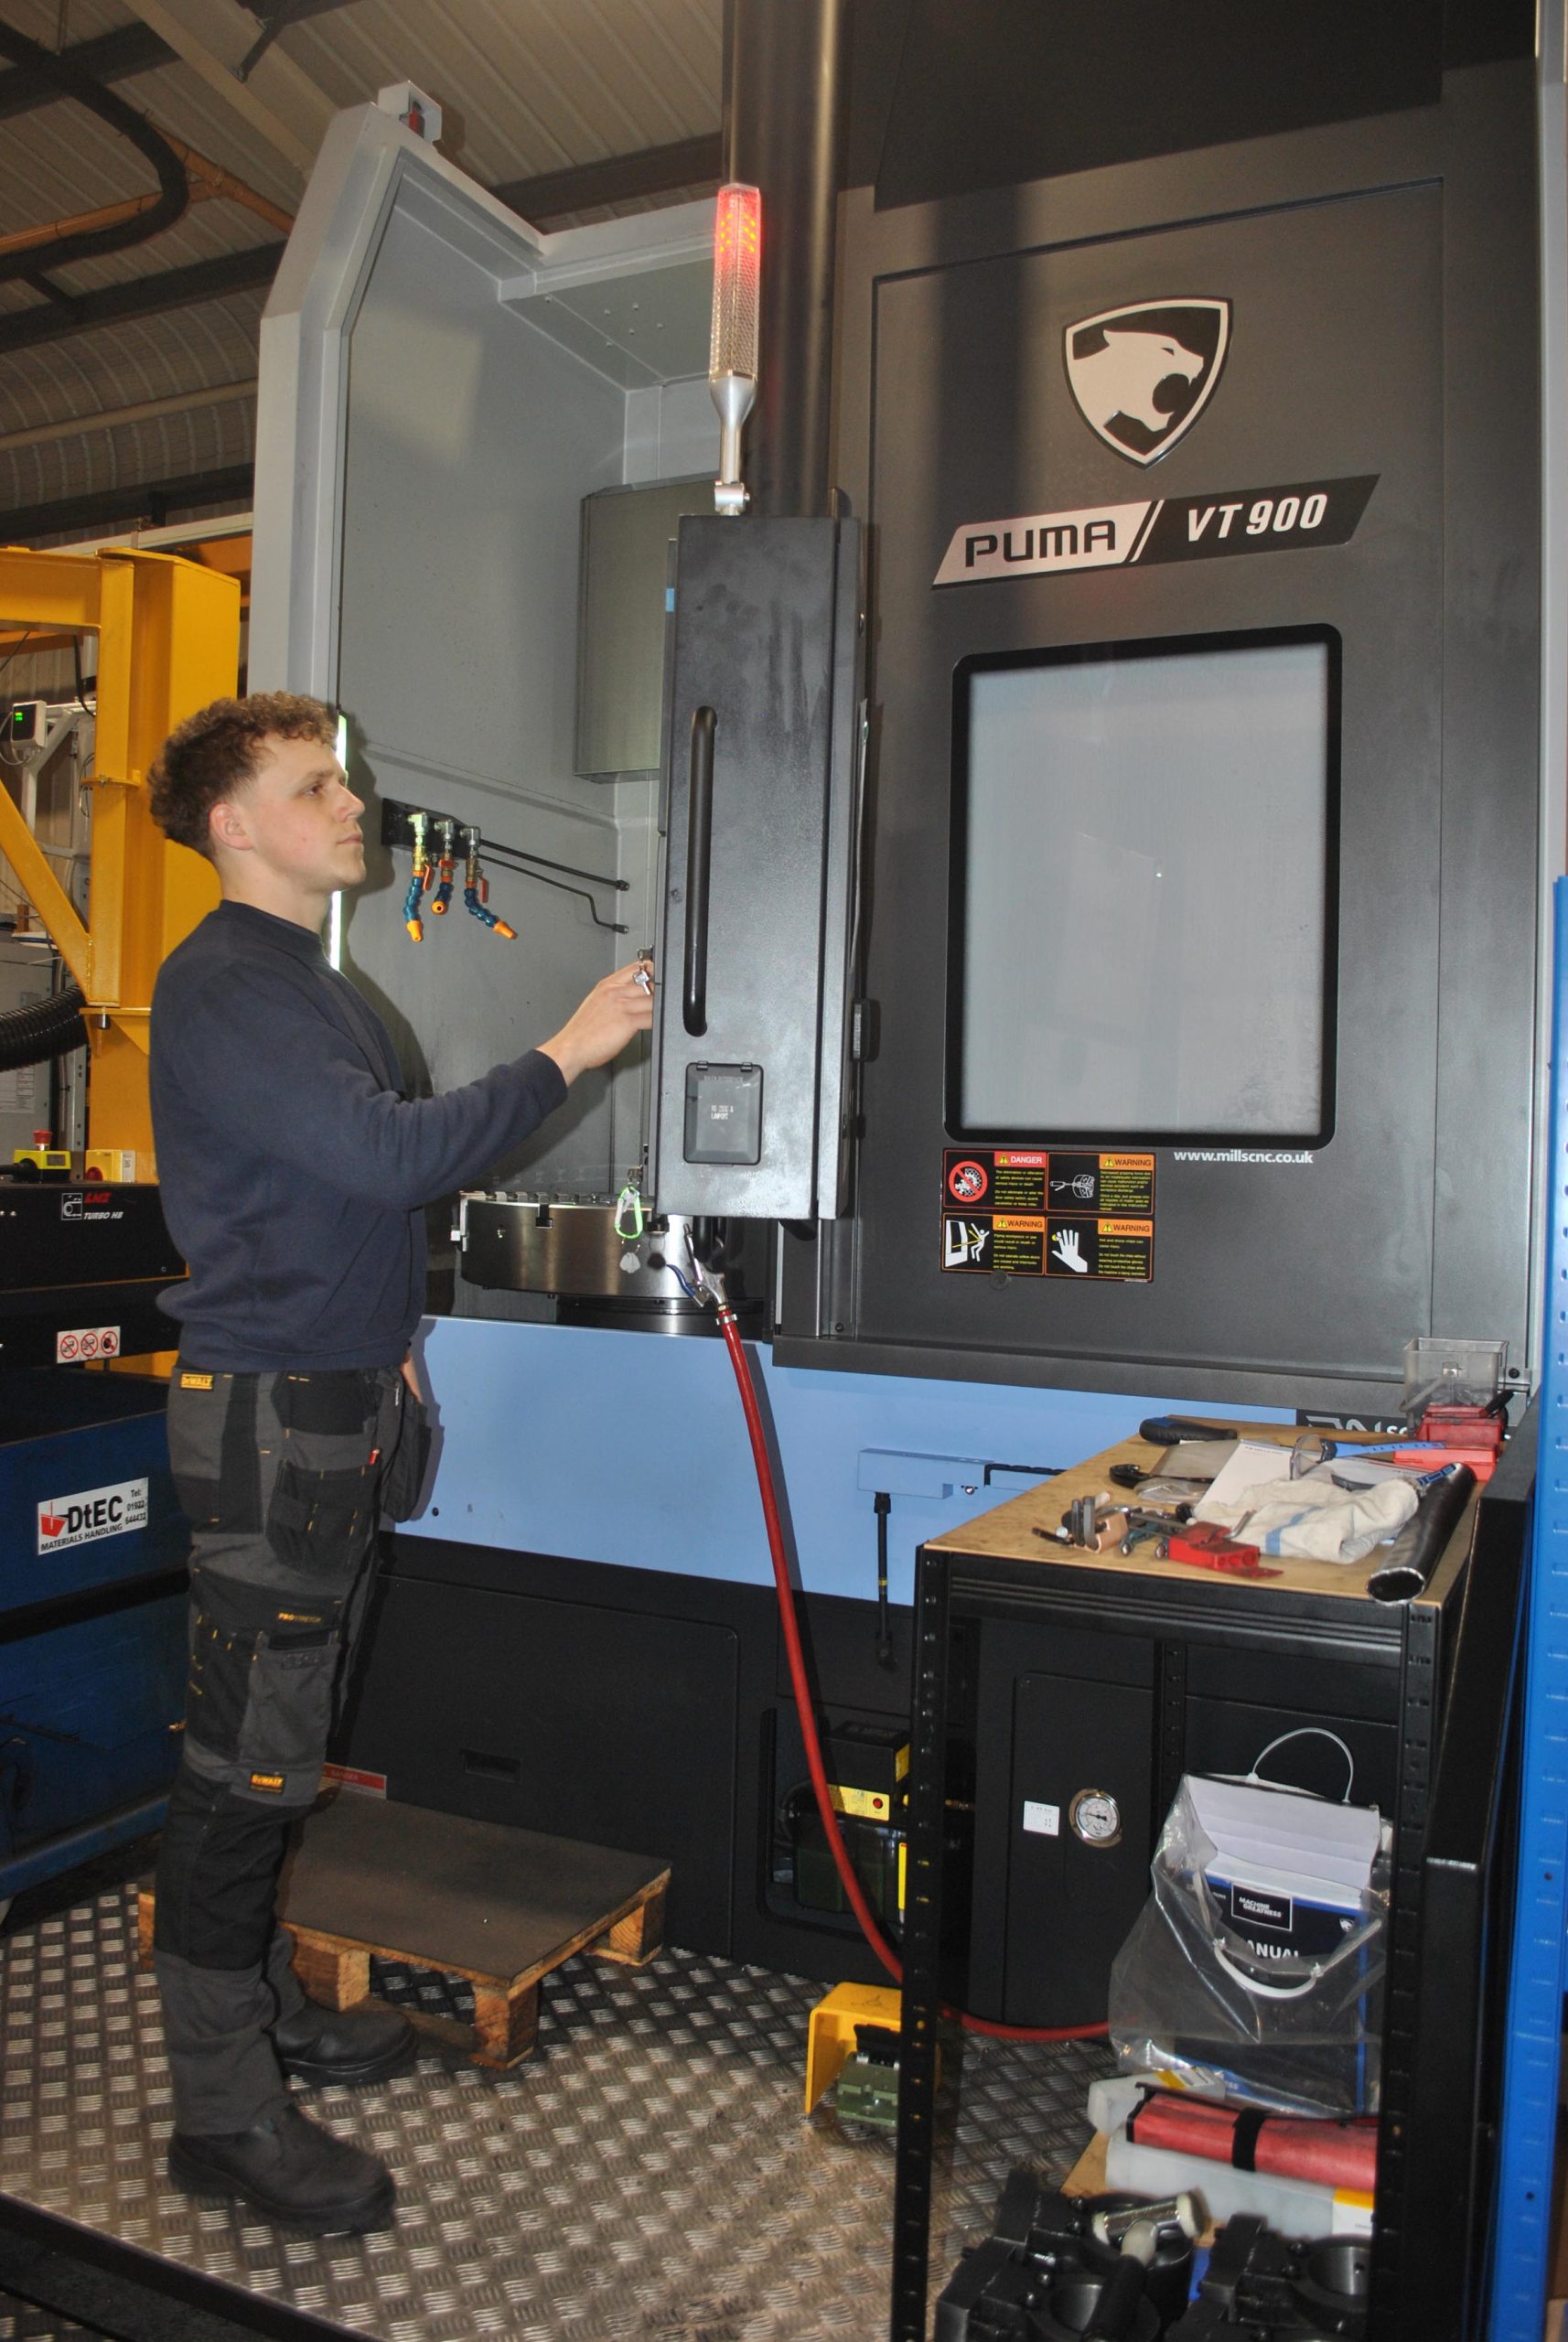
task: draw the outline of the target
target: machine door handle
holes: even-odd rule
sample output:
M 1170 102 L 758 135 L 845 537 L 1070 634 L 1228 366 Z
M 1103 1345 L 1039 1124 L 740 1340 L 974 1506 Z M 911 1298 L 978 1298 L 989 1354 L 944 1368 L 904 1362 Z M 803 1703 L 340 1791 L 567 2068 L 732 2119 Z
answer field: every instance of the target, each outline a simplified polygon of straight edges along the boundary
M 689 778 L 685 940 L 682 1007 L 684 1027 L 689 1036 L 701 1038 L 707 1031 L 706 996 L 714 733 L 717 720 L 713 707 L 701 706 L 694 711 L 692 722 Z

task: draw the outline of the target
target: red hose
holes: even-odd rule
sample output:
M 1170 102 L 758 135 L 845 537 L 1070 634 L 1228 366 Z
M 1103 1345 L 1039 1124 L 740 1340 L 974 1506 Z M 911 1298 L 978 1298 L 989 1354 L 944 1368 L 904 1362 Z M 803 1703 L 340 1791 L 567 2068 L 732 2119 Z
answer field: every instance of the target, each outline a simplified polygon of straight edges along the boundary
M 814 1797 L 830 1851 L 850 1907 L 871 1950 L 894 1981 L 902 1985 L 903 1966 L 884 1938 L 844 1845 L 825 1771 L 800 1638 L 793 1587 L 789 1579 L 776 1493 L 752 1373 L 732 1309 L 720 1305 L 718 1321 L 734 1370 L 746 1422 L 767 1531 L 791 1682 L 798 1710 Z M 1103 2023 L 1051 2028 L 1015 2027 L 944 2008 L 943 2015 L 955 2016 L 965 2029 L 990 2037 L 1017 2041 L 1047 2041 L 1103 2037 L 1108 2028 Z

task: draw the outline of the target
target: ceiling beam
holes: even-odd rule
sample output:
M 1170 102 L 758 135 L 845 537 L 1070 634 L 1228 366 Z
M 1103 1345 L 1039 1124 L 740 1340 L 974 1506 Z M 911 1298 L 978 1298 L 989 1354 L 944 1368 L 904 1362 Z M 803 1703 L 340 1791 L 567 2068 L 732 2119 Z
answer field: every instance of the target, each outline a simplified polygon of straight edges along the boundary
M 199 506 L 250 500 L 252 489 L 252 467 L 247 464 L 163 479 L 116 487 L 0 512 L 0 543 L 23 544 L 30 540 L 100 527 L 110 521 L 143 521 L 151 526 L 162 525 L 171 510 L 189 510 Z
M 587 209 L 671 192 L 707 182 L 717 183 L 721 176 L 721 135 L 717 133 L 508 182 L 490 190 L 497 199 L 532 224 Z
M 37 306 L 0 314 L 0 355 L 128 320 L 160 315 L 271 282 L 284 250 L 283 242 L 274 240 L 246 250 L 130 280 L 87 294 L 38 303 Z
M 279 46 L 269 47 L 242 81 L 236 71 L 255 51 L 258 20 L 236 0 L 130 0 L 137 15 L 225 102 L 286 158 L 302 176 L 308 172 L 334 111 L 330 99 Z
M 172 61 L 174 52 L 144 24 L 132 23 L 71 45 L 61 53 L 65 62 L 105 83 L 122 81 Z M 0 119 L 6 119 L 59 100 L 63 94 L 40 66 L 19 64 L 0 71 Z
M 69 46 L 62 53 L 64 60 L 105 84 L 118 83 L 178 60 L 176 50 L 145 23 L 130 23 Z M 0 121 L 14 117 L 60 99 L 59 88 L 36 66 L 14 66 L 0 70 Z M 289 21 L 297 23 L 351 4 L 351 0 L 297 0 Z

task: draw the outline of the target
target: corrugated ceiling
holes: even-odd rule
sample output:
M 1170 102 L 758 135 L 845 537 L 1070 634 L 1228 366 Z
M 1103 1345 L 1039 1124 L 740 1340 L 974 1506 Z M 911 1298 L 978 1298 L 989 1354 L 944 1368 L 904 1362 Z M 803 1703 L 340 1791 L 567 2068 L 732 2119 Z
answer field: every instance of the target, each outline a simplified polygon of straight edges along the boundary
M 285 29 L 276 44 L 335 107 L 365 102 L 389 82 L 410 78 L 443 105 L 443 152 L 484 184 L 497 185 L 710 134 L 719 127 L 722 0 L 349 0 Z M 0 521 L 40 506 L 248 463 L 253 440 L 253 400 L 242 394 L 203 403 L 200 395 L 252 381 L 263 285 L 0 354 Z M 150 165 L 108 125 L 78 104 L 57 101 L 0 120 L 0 235 L 150 192 Z M 115 83 L 116 93 L 171 134 L 291 213 L 302 194 L 302 174 L 187 62 L 176 60 Z M 278 231 L 236 201 L 196 202 L 176 226 L 132 249 L 48 270 L 59 293 L 82 295 L 278 242 Z M 54 50 L 140 22 L 126 0 L 0 0 L 0 22 Z M 43 438 L 39 430 L 191 393 L 190 411 L 104 423 Z M 16 281 L 0 285 L 0 322 L 38 308 L 45 295 Z M 66 534 L 101 533 L 87 519 Z M 605 207 L 572 218 L 607 217 Z

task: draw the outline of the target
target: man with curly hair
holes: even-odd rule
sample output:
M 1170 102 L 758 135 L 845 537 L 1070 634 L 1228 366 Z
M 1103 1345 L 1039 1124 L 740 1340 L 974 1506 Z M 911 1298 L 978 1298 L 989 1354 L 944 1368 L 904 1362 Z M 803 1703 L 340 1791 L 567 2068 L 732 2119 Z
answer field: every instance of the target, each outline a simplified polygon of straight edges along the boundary
M 580 1072 L 609 1062 L 652 1017 L 649 981 L 635 964 L 604 978 L 555 1036 L 465 1086 L 431 1098 L 409 1098 L 385 1026 L 323 951 L 319 934 L 334 894 L 363 879 L 362 809 L 334 751 L 334 714 L 317 700 L 274 693 L 213 703 L 171 734 L 151 777 L 151 811 L 166 834 L 215 864 L 223 898 L 160 970 L 152 1010 L 151 1102 L 166 1217 L 190 1272 L 164 1302 L 182 1328 L 167 1415 L 172 1468 L 192 1529 L 191 1663 L 184 1746 L 159 1854 L 155 1947 L 173 2086 L 172 2177 L 189 2191 L 242 2197 L 269 2216 L 319 2233 L 365 2230 L 391 2218 L 394 2183 L 379 2159 L 306 2119 L 285 2083 L 378 2082 L 406 2068 L 413 2031 L 391 2010 L 328 2011 L 305 1998 L 274 1905 L 288 1828 L 315 1799 L 343 1664 L 362 1611 L 380 1512 L 412 1510 L 424 1458 L 410 1341 L 424 1305 L 424 1204 L 471 1180 L 536 1130 Z

